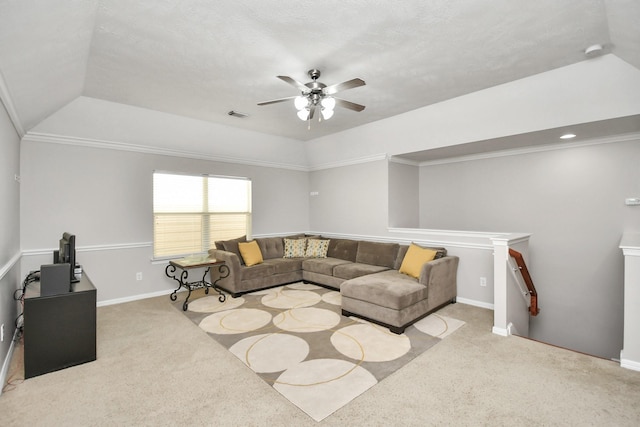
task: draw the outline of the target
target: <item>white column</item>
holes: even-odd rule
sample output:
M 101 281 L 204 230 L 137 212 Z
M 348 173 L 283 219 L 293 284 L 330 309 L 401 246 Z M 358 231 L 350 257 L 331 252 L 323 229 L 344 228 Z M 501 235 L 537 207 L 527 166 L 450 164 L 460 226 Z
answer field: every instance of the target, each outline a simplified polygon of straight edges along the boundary
M 509 278 L 510 273 L 508 260 L 510 247 L 519 246 L 515 249 L 523 253 L 527 252 L 530 234 L 515 234 L 511 234 L 498 236 L 490 238 L 493 242 L 494 252 L 493 256 L 494 262 L 494 324 L 492 330 L 494 334 L 505 336 L 511 335 L 513 328 L 520 324 L 521 333 L 527 333 L 528 329 L 528 325 L 521 324 L 528 321 L 528 315 L 526 312 L 526 306 L 517 288 L 511 285 Z
M 620 365 L 624 368 L 640 371 L 640 233 L 624 233 L 619 247 L 623 250 L 624 258 L 624 325 L 623 348 L 620 354 Z

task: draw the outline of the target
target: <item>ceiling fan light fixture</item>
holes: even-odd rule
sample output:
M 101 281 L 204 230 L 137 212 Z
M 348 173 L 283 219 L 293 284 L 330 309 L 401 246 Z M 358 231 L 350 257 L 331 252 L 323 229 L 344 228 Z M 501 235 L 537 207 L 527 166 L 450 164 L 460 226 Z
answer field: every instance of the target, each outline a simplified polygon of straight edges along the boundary
M 308 74 L 313 81 L 304 84 L 288 76 L 275 76 L 288 84 L 298 89 L 300 95 L 287 97 L 258 103 L 258 105 L 267 105 L 284 102 L 289 102 L 293 98 L 298 118 L 304 121 L 309 121 L 309 130 L 311 120 L 317 116 L 319 121 L 330 119 L 334 113 L 334 107 L 339 106 L 357 112 L 364 110 L 365 106 L 341 99 L 336 100 L 332 95 L 342 91 L 366 85 L 364 80 L 356 78 L 328 86 L 321 82 L 317 81 L 320 76 L 320 71 L 316 69 L 308 70 Z
M 332 109 L 329 109 L 323 108 L 321 112 L 322 116 L 324 120 L 328 120 L 333 116 L 334 112 Z
M 327 96 L 322 99 L 321 104 L 323 108 L 323 110 L 328 110 L 332 111 L 335 107 L 336 103 L 335 98 Z
M 301 119 L 299 120 L 306 121 L 309 117 L 309 110 L 305 108 L 301 109 L 297 112 L 297 116 Z
M 297 110 L 302 110 L 307 108 L 309 104 L 309 99 L 305 96 L 300 96 L 296 97 L 294 101 L 294 104 Z

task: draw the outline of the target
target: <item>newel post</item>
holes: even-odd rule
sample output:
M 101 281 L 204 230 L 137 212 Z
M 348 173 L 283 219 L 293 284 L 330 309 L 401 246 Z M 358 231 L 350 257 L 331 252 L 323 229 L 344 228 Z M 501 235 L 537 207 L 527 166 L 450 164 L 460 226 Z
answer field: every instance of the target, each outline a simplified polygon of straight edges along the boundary
M 494 334 L 505 336 L 511 335 L 515 325 L 522 322 L 522 317 L 518 310 L 522 308 L 521 296 L 518 294 L 519 290 L 510 284 L 509 259 L 509 247 L 517 247 L 520 252 L 528 253 L 529 234 L 514 233 L 496 236 L 491 238 L 493 244 L 494 278 L 494 324 L 492 330 Z M 527 327 L 521 327 L 522 331 L 528 330 L 528 324 Z M 514 308 L 514 302 L 518 305 Z M 528 322 L 528 317 L 524 320 Z
M 620 354 L 620 365 L 624 368 L 640 371 L 640 233 L 624 233 L 619 247 L 622 249 L 624 257 L 624 319 L 623 348 Z

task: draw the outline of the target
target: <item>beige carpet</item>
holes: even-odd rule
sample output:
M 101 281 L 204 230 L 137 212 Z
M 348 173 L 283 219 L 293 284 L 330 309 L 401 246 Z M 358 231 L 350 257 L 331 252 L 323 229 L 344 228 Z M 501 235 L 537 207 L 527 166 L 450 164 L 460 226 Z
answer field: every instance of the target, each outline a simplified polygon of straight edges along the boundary
M 216 295 L 204 296 L 191 300 L 188 310 L 184 313 L 180 299 L 173 305 L 226 348 L 282 395 L 316 421 L 322 420 L 357 397 L 464 325 L 462 321 L 435 314 L 421 320 L 400 335 L 392 333 L 386 328 L 355 318 L 341 316 L 340 292 L 301 282 L 226 299 L 222 304 Z
M 621 368 L 617 363 L 580 354 L 514 336 L 502 337 L 491 333 L 493 311 L 459 303 L 447 306 L 438 313 L 464 321 L 466 325 L 319 423 L 291 403 L 172 306 L 167 295 L 148 299 L 98 308 L 97 361 L 22 381 L 17 356 L 10 374 L 16 384 L 0 395 L 0 425 L 5 426 L 279 426 L 445 426 L 556 426 L 637 426 L 640 418 L 640 373 Z

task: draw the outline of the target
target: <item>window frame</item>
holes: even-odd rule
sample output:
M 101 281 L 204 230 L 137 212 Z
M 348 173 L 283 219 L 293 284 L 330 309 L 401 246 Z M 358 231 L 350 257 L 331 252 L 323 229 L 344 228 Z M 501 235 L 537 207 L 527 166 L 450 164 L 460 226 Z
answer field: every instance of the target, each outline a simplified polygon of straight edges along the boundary
M 206 255 L 209 249 L 214 248 L 216 240 L 226 240 L 233 237 L 223 237 L 219 238 L 211 235 L 211 219 L 215 217 L 219 218 L 228 215 L 243 215 L 245 224 L 243 234 L 250 238 L 252 221 L 252 180 L 247 177 L 229 176 L 213 174 L 180 172 L 161 170 L 154 170 L 152 174 L 152 213 L 153 217 L 152 261 L 160 261 L 185 257 L 191 255 Z M 166 175 L 179 177 L 202 178 L 202 190 L 200 194 L 201 209 L 194 211 L 162 211 L 162 207 L 156 212 L 156 174 Z M 200 221 L 199 227 L 200 245 L 200 250 L 193 251 L 187 250 L 183 252 L 164 253 L 172 247 L 157 248 L 158 232 L 156 228 L 158 216 L 183 216 L 197 216 Z M 246 190 L 246 210 L 232 211 L 211 209 L 210 197 L 211 193 L 209 186 L 215 179 L 244 181 L 248 183 Z M 180 245 L 176 246 L 173 250 L 178 250 Z

